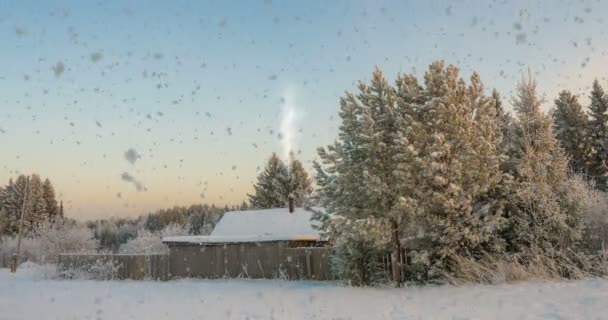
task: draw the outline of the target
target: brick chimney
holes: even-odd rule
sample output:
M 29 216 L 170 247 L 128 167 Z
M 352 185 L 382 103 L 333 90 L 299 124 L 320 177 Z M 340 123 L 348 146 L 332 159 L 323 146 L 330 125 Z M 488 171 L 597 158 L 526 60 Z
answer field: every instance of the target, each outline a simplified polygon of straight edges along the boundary
M 295 209 L 294 198 L 294 197 L 291 193 L 288 198 L 289 199 L 288 201 L 289 213 L 293 213 Z

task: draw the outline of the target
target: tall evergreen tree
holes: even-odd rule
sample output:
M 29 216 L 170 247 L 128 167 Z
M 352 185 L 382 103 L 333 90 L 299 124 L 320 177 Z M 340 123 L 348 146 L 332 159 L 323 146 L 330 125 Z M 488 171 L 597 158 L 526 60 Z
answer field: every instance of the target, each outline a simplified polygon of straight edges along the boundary
M 555 133 L 561 147 L 570 158 L 570 168 L 575 172 L 584 174 L 587 170 L 587 164 L 590 154 L 590 147 L 587 138 L 587 132 L 588 118 L 577 98 L 568 91 L 564 89 L 555 101 L 555 108 L 552 114 Z
M 502 144 L 502 134 L 500 125 L 507 126 L 508 120 L 497 96 L 491 97 L 486 96 L 479 75 L 475 72 L 470 78 L 470 84 L 466 85 L 464 80 L 458 76 L 459 70 L 454 66 L 445 67 L 441 61 L 432 64 L 425 76 L 425 104 L 414 107 L 418 124 L 410 131 L 409 140 L 416 153 L 415 163 L 409 164 L 413 195 L 419 205 L 418 210 L 425 236 L 421 238 L 428 244 L 423 249 L 433 260 L 431 266 L 445 270 L 449 266 L 450 255 L 473 256 L 482 251 L 502 251 L 502 246 L 494 236 L 501 225 L 502 218 L 491 209 L 495 204 L 489 196 L 503 180 L 501 169 L 502 149 L 495 147 Z
M 553 252 L 562 250 L 574 244 L 580 236 L 582 203 L 578 195 L 572 193 L 568 173 L 568 159 L 560 147 L 553 131 L 551 118 L 540 110 L 543 101 L 537 96 L 536 83 L 530 76 L 518 84 L 515 96 L 512 101 L 516 114 L 516 136 L 517 156 L 513 159 L 516 163 L 516 192 L 512 202 L 517 204 L 518 209 L 508 212 L 508 225 L 504 233 L 510 251 L 523 252 L 530 250 L 540 250 L 544 252 Z
M 589 107 L 589 122 L 588 131 L 592 152 L 589 164 L 588 174 L 596 183 L 596 187 L 604 191 L 608 191 L 608 99 L 598 81 L 594 80 L 591 96 L 591 103 Z
M 494 99 L 496 114 L 496 122 L 501 135 L 501 138 L 498 146 L 500 150 L 500 153 L 505 155 L 508 157 L 513 151 L 513 147 L 511 143 L 513 140 L 513 124 L 514 120 L 510 113 L 506 112 L 504 108 L 502 100 L 498 92 L 495 88 L 492 92 L 492 98 Z M 514 170 L 511 163 L 504 161 L 502 165 L 503 171 L 507 172 L 511 172 Z
M 44 220 L 49 218 L 49 213 L 47 210 L 46 202 L 44 197 L 43 184 L 42 180 L 39 175 L 35 174 L 30 176 L 28 195 L 27 197 L 29 206 L 26 217 L 32 226 L 38 224 Z
M 370 84 L 359 83 L 359 95 L 348 93 L 340 101 L 340 116 L 342 120 L 338 141 L 326 148 L 319 148 L 318 152 L 323 165 L 316 163 L 317 175 L 321 204 L 327 210 L 325 230 L 329 236 L 350 249 L 336 251 L 345 253 L 367 247 L 368 239 L 393 238 L 384 247 L 377 243 L 376 250 L 392 249 L 393 253 L 393 278 L 399 279 L 398 267 L 401 230 L 411 211 L 407 210 L 408 200 L 399 200 L 399 177 L 393 173 L 397 168 L 396 156 L 402 153 L 401 148 L 405 141 L 399 138 L 406 126 L 399 117 L 402 106 L 397 103 L 397 95 L 394 88 L 386 81 L 380 70 L 376 69 Z M 362 275 L 379 274 L 375 271 L 358 268 L 359 279 L 367 279 L 368 284 L 376 281 Z M 367 251 L 352 256 L 375 256 Z M 346 259 L 347 257 L 337 257 L 348 263 L 357 262 Z M 369 228 L 371 220 L 377 227 Z M 370 261 L 361 264 L 373 266 Z M 352 269 L 342 265 L 341 269 Z M 345 236 L 350 241 L 343 241 Z
M 290 153 L 287 165 L 284 161 L 282 161 L 274 152 L 269 159 L 262 173 L 258 176 L 256 184 L 254 186 L 255 193 L 248 195 L 250 202 L 252 208 L 280 208 L 288 206 L 289 197 L 293 195 L 296 206 L 303 206 L 306 200 L 312 192 L 312 182 L 300 161 L 296 159 L 293 153 Z

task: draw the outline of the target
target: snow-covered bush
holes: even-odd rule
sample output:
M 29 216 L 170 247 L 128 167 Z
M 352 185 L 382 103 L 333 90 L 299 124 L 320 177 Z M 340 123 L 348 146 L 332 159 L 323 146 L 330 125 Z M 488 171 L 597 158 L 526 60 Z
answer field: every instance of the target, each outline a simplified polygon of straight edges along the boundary
M 120 246 L 119 252 L 125 254 L 145 254 L 168 253 L 168 247 L 162 243 L 162 237 L 173 236 L 188 235 L 188 227 L 175 224 L 169 224 L 159 232 L 154 232 L 144 229 L 139 230 L 136 237 L 130 240 L 126 243 Z
M 384 223 L 373 218 L 354 220 L 349 220 L 340 216 L 336 216 L 332 222 L 332 228 L 340 230 L 332 230 L 331 232 L 336 235 L 335 248 L 334 254 L 331 261 L 332 268 L 339 278 L 349 285 L 358 286 L 378 285 L 386 283 L 390 280 L 385 264 L 390 241 L 390 227 Z
M 91 230 L 85 226 L 77 223 L 61 219 L 53 222 L 48 221 L 41 224 L 34 230 L 34 236 L 39 242 L 39 247 L 41 250 L 39 255 L 44 262 L 55 263 L 59 254 L 64 253 L 95 253 L 98 245 Z
M 41 264 L 49 263 L 56 264 L 58 255 L 62 253 L 95 253 L 97 248 L 97 242 L 93 236 L 93 232 L 84 225 L 63 219 L 59 219 L 52 221 L 45 221 L 39 224 L 28 237 L 21 238 L 20 261 L 29 261 Z M 16 253 L 17 243 L 18 241 L 16 237 L 5 237 L 0 240 L 0 253 L 5 259 Z

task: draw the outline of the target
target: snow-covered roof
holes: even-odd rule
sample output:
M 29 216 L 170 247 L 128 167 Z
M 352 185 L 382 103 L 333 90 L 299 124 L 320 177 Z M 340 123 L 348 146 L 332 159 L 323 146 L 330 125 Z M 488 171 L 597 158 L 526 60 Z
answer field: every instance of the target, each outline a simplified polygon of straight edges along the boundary
M 288 208 L 278 208 L 276 209 L 271 209 L 240 211 L 227 212 L 218 223 L 212 232 L 210 236 L 172 236 L 163 238 L 163 243 L 193 243 L 197 244 L 208 243 L 227 243 L 250 242 L 279 241 L 295 240 L 310 241 L 315 241 L 322 240 L 319 231 L 314 228 L 311 219 L 313 212 L 302 208 L 295 208 L 294 213 L 289 213 Z M 313 208 L 316 212 L 322 208 Z

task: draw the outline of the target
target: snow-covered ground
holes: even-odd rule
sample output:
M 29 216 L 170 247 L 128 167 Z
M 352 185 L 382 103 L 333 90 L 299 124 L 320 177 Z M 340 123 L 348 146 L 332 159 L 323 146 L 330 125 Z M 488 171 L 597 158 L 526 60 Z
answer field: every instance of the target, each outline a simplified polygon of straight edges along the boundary
M 340 287 L 334 283 L 245 280 L 185 280 L 165 282 L 141 281 L 39 280 L 24 268 L 14 276 L 5 269 L 0 269 L 0 320 L 27 319 L 143 319 L 147 320 L 164 319 L 521 319 L 608 319 L 608 280 L 600 280 L 554 283 L 525 283 L 513 285 L 454 287 L 411 287 L 399 289 L 380 289 Z

